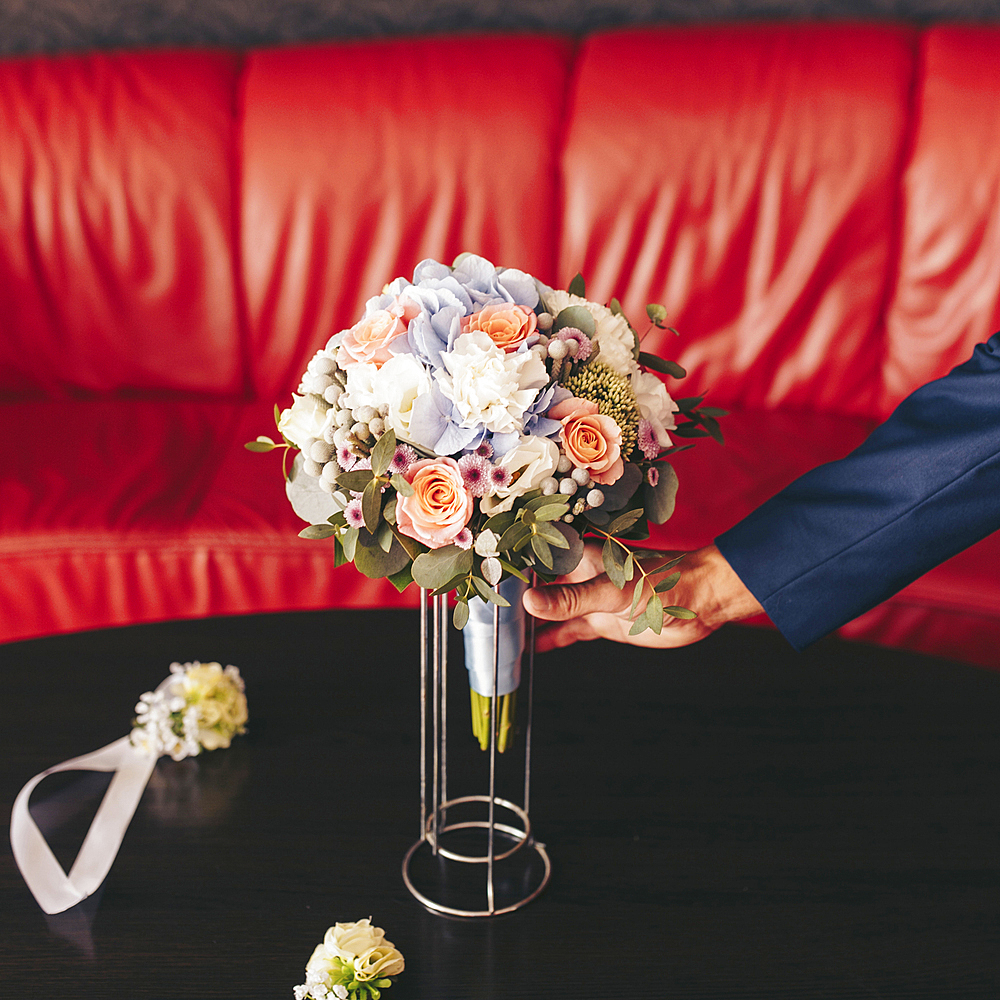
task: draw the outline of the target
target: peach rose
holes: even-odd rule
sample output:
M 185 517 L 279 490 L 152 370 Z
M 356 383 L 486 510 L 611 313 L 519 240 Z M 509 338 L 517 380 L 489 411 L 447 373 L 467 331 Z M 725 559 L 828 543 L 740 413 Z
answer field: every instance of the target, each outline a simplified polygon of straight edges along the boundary
M 534 312 L 517 305 L 503 304 L 487 305 L 480 311 L 462 320 L 462 333 L 480 330 L 486 333 L 496 346 L 508 353 L 516 351 L 519 346 L 537 330 L 537 320 Z
M 473 515 L 473 498 L 465 487 L 462 474 L 457 462 L 450 458 L 420 460 L 411 465 L 404 476 L 416 491 L 411 497 L 398 496 L 396 510 L 397 526 L 402 533 L 432 548 L 437 548 L 452 544 Z
M 338 350 L 337 363 L 343 369 L 355 363 L 373 363 L 379 368 L 392 356 L 389 350 L 389 343 L 407 332 L 408 323 L 417 309 L 408 309 L 401 304 L 396 304 L 387 309 L 376 310 L 345 331 Z
M 547 416 L 561 421 L 560 438 L 566 455 L 575 466 L 588 470 L 595 482 L 609 486 L 618 480 L 624 471 L 624 463 L 621 457 L 621 430 L 612 418 L 598 412 L 598 404 L 591 401 L 571 397 L 548 410 Z

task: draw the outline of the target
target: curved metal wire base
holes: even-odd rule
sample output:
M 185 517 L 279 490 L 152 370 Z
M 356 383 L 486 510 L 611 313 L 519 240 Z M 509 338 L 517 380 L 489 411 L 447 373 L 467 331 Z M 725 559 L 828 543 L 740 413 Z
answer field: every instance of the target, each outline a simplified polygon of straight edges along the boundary
M 489 771 L 489 793 L 447 798 L 447 636 L 449 624 L 446 599 L 442 594 L 429 598 L 428 590 L 421 590 L 420 785 L 420 839 L 410 847 L 402 862 L 402 877 L 409 892 L 431 912 L 458 917 L 488 917 L 516 911 L 538 896 L 550 880 L 551 864 L 544 845 L 534 840 L 529 819 L 534 635 L 534 625 L 531 619 L 527 677 L 527 716 L 525 726 L 523 807 L 496 795 L 498 698 L 491 698 L 488 757 Z M 485 909 L 469 909 L 451 906 L 427 895 L 415 886 L 410 865 L 424 844 L 433 859 L 486 866 L 484 891 L 486 899 Z M 542 864 L 540 879 L 536 860 L 527 853 L 520 873 L 522 894 L 510 903 L 509 880 L 505 886 L 504 905 L 497 905 L 494 867 L 525 847 L 533 850 Z M 442 837 L 485 831 L 487 848 L 483 854 L 462 853 L 442 844 Z M 469 804 L 485 804 L 487 819 L 449 819 L 447 810 Z M 499 628 L 498 607 L 493 608 L 493 691 L 498 691 Z M 447 891 L 450 876 L 439 866 L 436 873 L 437 893 Z M 507 809 L 515 819 L 507 823 L 497 822 L 496 809 Z M 498 852 L 495 841 L 499 835 L 511 845 Z M 479 890 L 472 890 L 472 899 L 476 898 Z M 526 886 L 538 882 L 530 891 Z
M 510 848 L 491 857 L 489 853 L 481 855 L 465 855 L 448 849 L 441 844 L 441 838 L 449 833 L 473 829 L 490 830 L 490 821 L 473 820 L 444 824 L 443 819 L 438 822 L 435 852 L 434 815 L 428 817 L 424 835 L 409 848 L 402 862 L 402 875 L 406 887 L 415 898 L 431 911 L 455 917 L 478 918 L 500 915 L 516 911 L 537 897 L 545 888 L 551 878 L 551 863 L 544 845 L 535 841 L 531 836 L 529 819 L 524 810 L 508 800 L 496 797 L 493 805 L 510 810 L 523 822 L 521 827 L 496 822 L 492 822 L 492 832 L 513 842 Z M 526 845 L 536 852 L 543 864 L 542 876 L 537 886 L 527 894 L 501 907 L 494 906 L 493 894 L 487 891 L 487 908 L 479 910 L 466 909 L 450 906 L 431 898 L 417 888 L 412 878 L 410 870 L 411 862 L 422 846 L 448 860 L 471 864 L 491 864 L 509 858 Z M 442 803 L 439 811 L 442 815 L 449 808 L 472 802 L 490 803 L 486 795 L 474 795 L 459 798 Z

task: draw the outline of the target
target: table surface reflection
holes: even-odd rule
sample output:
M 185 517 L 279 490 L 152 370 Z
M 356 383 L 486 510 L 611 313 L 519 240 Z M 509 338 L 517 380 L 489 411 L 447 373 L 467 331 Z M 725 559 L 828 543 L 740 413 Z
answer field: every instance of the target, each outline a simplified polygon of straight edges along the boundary
M 235 662 L 246 677 L 251 730 L 228 750 L 181 762 L 160 760 L 108 878 L 96 896 L 62 915 L 44 916 L 20 879 L 8 846 L 0 862 L 0 995 L 8 998 L 290 999 L 307 958 L 329 924 L 371 915 L 406 956 L 407 968 L 385 1000 L 489 1000 L 500 998 L 1000 997 L 1000 847 L 995 805 L 1000 771 L 1000 675 L 938 660 L 828 640 L 799 655 L 769 630 L 727 628 L 695 647 L 670 653 L 593 643 L 537 658 L 530 818 L 554 863 L 546 893 L 519 913 L 483 921 L 444 919 L 422 909 L 402 885 L 400 861 L 418 833 L 418 624 L 415 612 L 395 611 L 292 614 L 157 624 L 0 646 L 3 683 L 0 777 L 5 816 L 20 786 L 47 766 L 107 744 L 127 732 L 137 695 L 162 680 L 172 659 Z M 34 794 L 33 809 L 63 864 L 70 863 L 107 779 L 87 775 L 50 777 Z M 460 655 L 452 662 L 449 756 L 475 772 L 483 763 L 469 732 Z

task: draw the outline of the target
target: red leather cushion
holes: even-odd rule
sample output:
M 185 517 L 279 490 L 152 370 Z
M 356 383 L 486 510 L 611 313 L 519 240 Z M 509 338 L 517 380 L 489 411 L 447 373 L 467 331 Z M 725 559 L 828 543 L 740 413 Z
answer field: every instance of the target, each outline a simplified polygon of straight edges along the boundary
M 907 133 L 915 35 L 903 28 L 802 24 L 629 31 L 592 37 L 583 45 L 563 162 L 565 192 L 558 272 L 563 282 L 582 270 L 592 298 L 618 297 L 636 326 L 644 329 L 646 302 L 664 303 L 681 340 L 652 331 L 647 347 L 677 356 L 691 374 L 681 394 L 710 390 L 713 400 L 757 407 L 785 406 L 869 416 L 875 412 L 881 368 L 881 315 L 894 265 L 899 164 Z
M 357 322 L 365 301 L 396 275 L 411 276 L 414 265 L 427 256 L 448 262 L 465 249 L 478 252 L 500 264 L 521 268 L 552 281 L 555 258 L 557 151 L 571 50 L 569 41 L 554 38 L 493 36 L 397 41 L 261 51 L 249 56 L 243 102 L 242 260 L 252 330 L 256 386 L 261 396 L 279 398 L 294 389 L 309 357 L 339 329 Z
M 233 270 L 233 103 L 238 57 L 221 53 L 158 52 L 6 61 L 0 64 L 0 270 L 0 394 L 7 397 L 129 390 L 182 391 L 234 394 L 244 391 L 244 362 Z
M 923 36 L 917 124 L 912 153 L 904 178 L 905 211 L 897 289 L 887 317 L 887 351 L 881 409 L 886 415 L 908 392 L 968 359 L 974 347 L 1000 328 L 1000 106 L 995 95 L 1000 92 L 1000 28 L 978 26 L 933 28 Z

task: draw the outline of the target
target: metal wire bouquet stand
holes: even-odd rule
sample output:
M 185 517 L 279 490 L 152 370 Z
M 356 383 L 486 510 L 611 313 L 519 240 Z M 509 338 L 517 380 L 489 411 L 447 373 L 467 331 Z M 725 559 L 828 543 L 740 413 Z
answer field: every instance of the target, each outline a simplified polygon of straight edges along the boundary
M 534 644 L 534 620 L 529 618 L 525 687 L 523 804 L 497 795 L 497 716 L 499 697 L 492 697 L 488 754 L 488 792 L 448 798 L 447 683 L 448 609 L 445 595 L 430 597 L 428 590 L 421 590 L 420 614 L 421 652 L 420 838 L 409 848 L 402 862 L 403 880 L 413 896 L 432 912 L 456 917 L 479 918 L 514 912 L 538 896 L 548 883 L 552 868 L 544 845 L 534 839 L 529 816 Z M 493 692 L 498 691 L 499 633 L 498 607 L 493 608 Z M 483 865 L 486 876 L 478 888 L 457 870 L 468 873 Z M 451 905 L 477 898 L 486 905 Z M 463 818 L 472 809 L 472 818 Z

